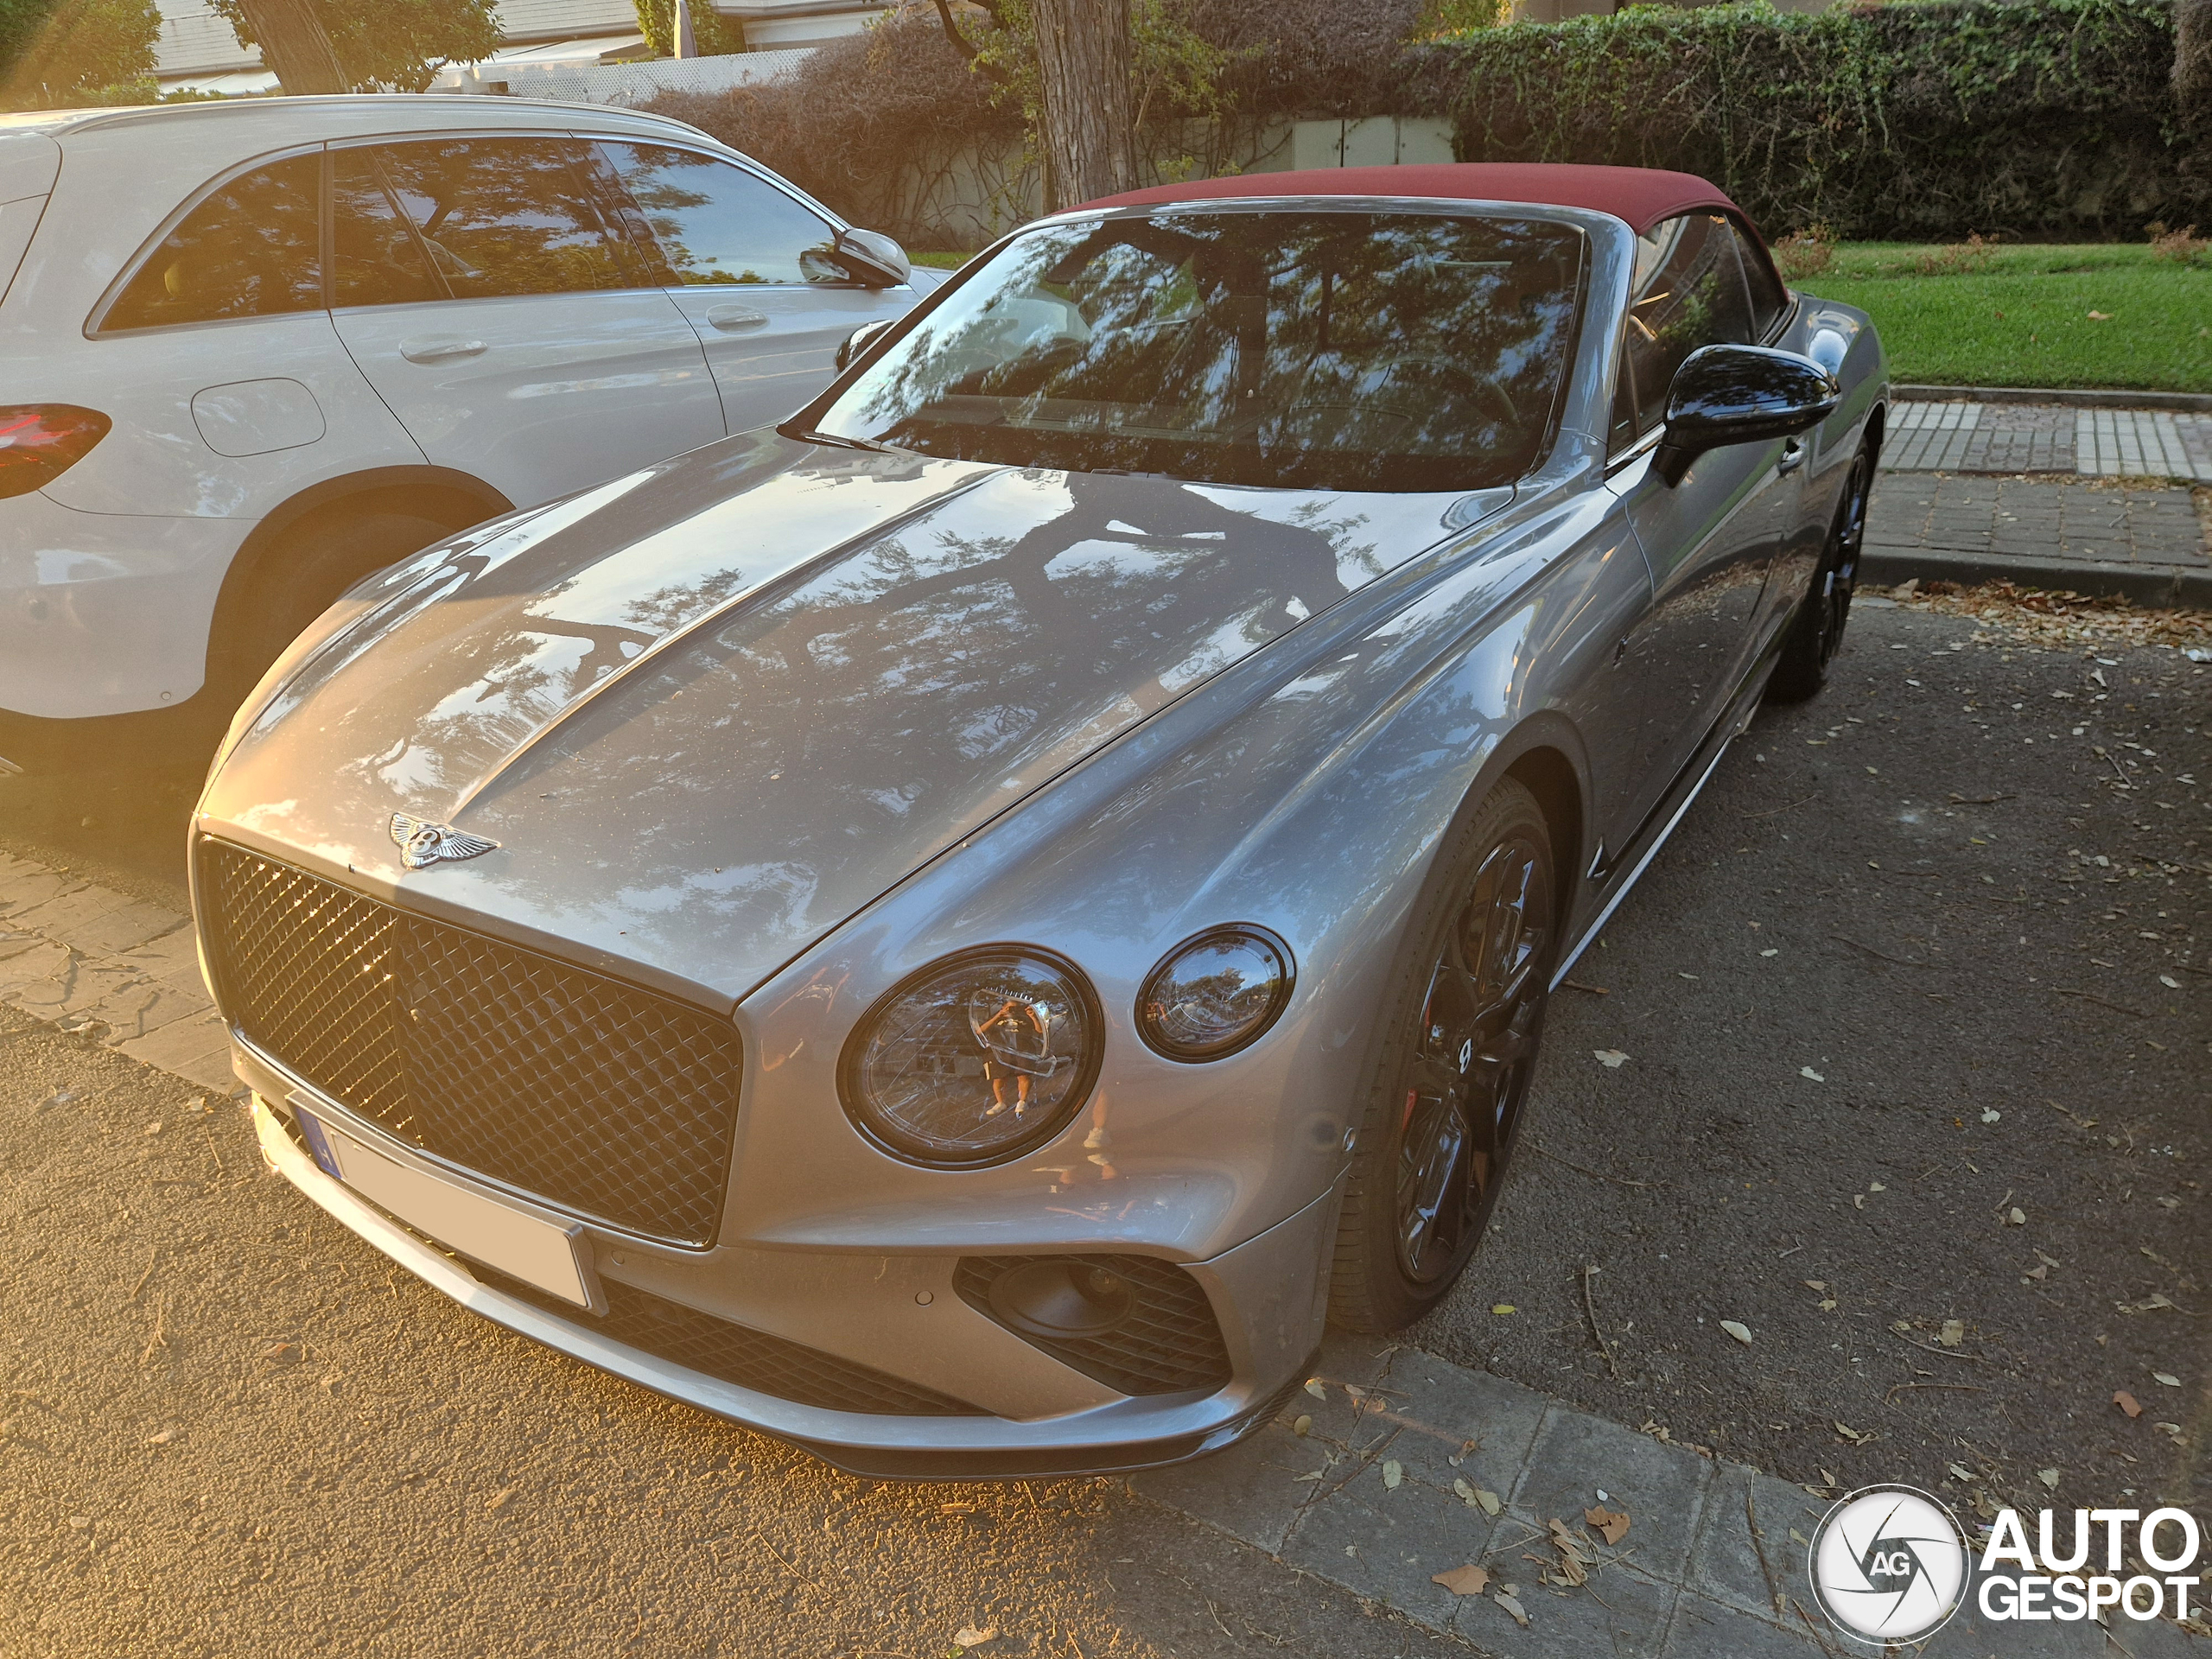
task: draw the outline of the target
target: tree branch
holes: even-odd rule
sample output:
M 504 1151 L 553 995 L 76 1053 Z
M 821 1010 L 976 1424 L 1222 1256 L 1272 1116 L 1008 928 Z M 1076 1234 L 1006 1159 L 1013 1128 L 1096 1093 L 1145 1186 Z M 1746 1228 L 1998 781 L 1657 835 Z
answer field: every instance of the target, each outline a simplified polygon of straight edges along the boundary
M 948 0 L 934 0 L 935 8 L 946 39 L 961 55 L 970 69 L 980 73 L 995 84 L 1001 87 L 1012 85 L 1011 77 L 997 65 L 983 59 L 978 50 L 958 29 L 953 19 Z M 999 17 L 995 7 L 987 3 L 982 8 L 997 22 Z

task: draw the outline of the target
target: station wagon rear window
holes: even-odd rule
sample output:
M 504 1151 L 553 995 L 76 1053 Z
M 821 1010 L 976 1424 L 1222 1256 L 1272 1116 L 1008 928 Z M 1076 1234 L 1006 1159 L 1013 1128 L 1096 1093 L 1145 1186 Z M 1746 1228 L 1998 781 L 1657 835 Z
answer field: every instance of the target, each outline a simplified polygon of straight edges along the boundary
M 821 434 L 935 455 L 1074 470 L 1141 472 L 1223 484 L 1381 490 L 1474 489 L 1508 482 L 1531 468 L 1546 447 L 1571 356 L 1585 271 L 1584 234 L 1573 226 L 1544 219 L 1400 213 L 1167 211 L 1040 227 L 1010 242 L 961 283 L 836 400 L 816 424 Z

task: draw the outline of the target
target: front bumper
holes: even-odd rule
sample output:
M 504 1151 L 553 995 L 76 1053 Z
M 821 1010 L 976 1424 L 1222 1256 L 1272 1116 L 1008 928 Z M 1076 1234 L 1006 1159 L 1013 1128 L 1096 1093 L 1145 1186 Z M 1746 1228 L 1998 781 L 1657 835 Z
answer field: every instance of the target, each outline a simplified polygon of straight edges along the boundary
M 1230 1384 L 1210 1395 L 1130 1397 L 1030 1420 L 995 1416 L 896 1416 L 824 1409 L 743 1388 L 613 1340 L 591 1327 L 591 1316 L 562 1317 L 480 1280 L 467 1267 L 322 1172 L 295 1141 L 282 1117 L 257 1093 L 251 1110 L 264 1160 L 336 1220 L 435 1288 L 484 1317 L 601 1369 L 741 1425 L 790 1440 L 849 1472 L 883 1478 L 936 1479 L 1013 1478 L 1124 1471 L 1186 1460 L 1225 1447 L 1270 1419 L 1304 1371 L 1319 1339 L 1325 1287 L 1325 1246 L 1334 1234 L 1337 1194 L 1331 1192 L 1265 1233 L 1191 1270 L 1209 1289 L 1238 1361 Z M 1258 1351 L 1231 1312 L 1240 1296 L 1257 1304 L 1279 1339 Z M 257 1057 L 241 1056 L 248 1082 L 264 1083 Z M 600 1250 L 600 1273 L 620 1274 L 619 1255 Z

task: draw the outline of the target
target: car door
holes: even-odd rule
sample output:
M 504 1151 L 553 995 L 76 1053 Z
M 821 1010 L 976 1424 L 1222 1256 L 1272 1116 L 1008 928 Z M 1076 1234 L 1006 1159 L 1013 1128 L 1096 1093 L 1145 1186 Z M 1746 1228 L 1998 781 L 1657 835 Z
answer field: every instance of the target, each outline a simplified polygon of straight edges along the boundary
M 682 314 L 650 280 L 648 265 L 623 233 L 596 155 L 582 142 L 558 136 L 518 135 L 394 141 L 334 149 L 332 161 L 333 308 L 339 333 L 360 367 L 432 461 L 482 478 L 520 505 L 562 495 L 722 436 L 720 404 L 698 339 Z
M 1609 486 L 1619 498 L 1649 566 L 1656 598 L 1649 618 L 1631 640 L 1643 698 L 1639 804 L 1648 810 L 1695 753 L 1749 667 L 1762 588 L 1793 517 L 1802 449 L 1800 439 L 1772 440 L 1716 448 L 1698 456 L 1677 482 L 1669 484 L 1657 462 L 1656 449 L 1673 375 L 1690 353 L 1711 344 L 1753 342 L 1758 333 L 1734 232 L 1724 215 L 1699 212 L 1667 219 L 1641 237 L 1618 365 Z
M 675 145 L 601 139 L 598 149 L 624 184 L 663 263 L 668 295 L 696 328 L 719 389 L 727 430 L 734 433 L 780 420 L 816 396 L 832 378 L 836 347 L 855 327 L 902 315 L 918 298 L 912 286 L 872 289 L 856 282 L 831 251 L 837 227 L 770 181 L 723 157 Z

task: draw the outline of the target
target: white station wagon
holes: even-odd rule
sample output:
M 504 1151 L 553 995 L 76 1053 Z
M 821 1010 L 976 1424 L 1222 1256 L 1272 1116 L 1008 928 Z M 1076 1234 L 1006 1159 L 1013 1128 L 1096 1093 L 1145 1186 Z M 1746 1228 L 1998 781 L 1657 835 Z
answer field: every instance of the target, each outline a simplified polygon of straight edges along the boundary
M 62 761 L 101 716 L 104 738 L 140 728 L 213 734 L 283 645 L 367 572 L 490 516 L 562 497 L 679 452 L 781 418 L 823 389 L 840 344 L 859 326 L 902 315 L 933 283 L 886 236 L 850 227 L 775 175 L 681 124 L 632 111 L 517 100 L 393 96 L 304 99 L 0 117 L 0 754 L 17 767 Z

